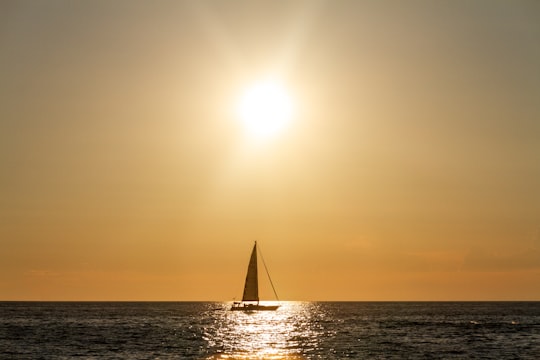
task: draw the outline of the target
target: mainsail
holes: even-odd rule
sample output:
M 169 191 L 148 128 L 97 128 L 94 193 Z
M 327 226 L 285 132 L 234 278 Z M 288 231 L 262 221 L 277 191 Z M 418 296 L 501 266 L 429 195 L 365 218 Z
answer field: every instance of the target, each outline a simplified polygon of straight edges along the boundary
M 258 290 L 258 280 L 257 257 L 257 251 L 256 246 L 257 246 L 256 242 L 255 242 L 251 255 L 248 267 L 242 301 L 259 301 Z

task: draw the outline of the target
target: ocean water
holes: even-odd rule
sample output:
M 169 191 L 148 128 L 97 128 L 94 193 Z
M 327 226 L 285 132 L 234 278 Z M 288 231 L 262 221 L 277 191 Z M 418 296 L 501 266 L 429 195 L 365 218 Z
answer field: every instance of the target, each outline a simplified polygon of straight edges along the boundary
M 403 359 L 540 359 L 540 302 L 284 302 L 278 311 L 245 313 L 238 311 L 229 311 L 230 303 L 204 302 L 0 302 L 0 359 L 186 359 Z

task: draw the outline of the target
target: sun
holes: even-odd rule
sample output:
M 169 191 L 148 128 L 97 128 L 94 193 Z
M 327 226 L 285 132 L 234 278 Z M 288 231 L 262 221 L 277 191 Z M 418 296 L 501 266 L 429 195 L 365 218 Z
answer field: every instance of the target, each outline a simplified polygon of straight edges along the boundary
M 290 122 L 293 114 L 293 102 L 286 88 L 281 83 L 274 81 L 269 80 L 256 83 L 246 89 L 238 102 L 237 112 L 246 132 L 250 136 L 258 139 L 271 137 L 280 133 L 286 129 Z

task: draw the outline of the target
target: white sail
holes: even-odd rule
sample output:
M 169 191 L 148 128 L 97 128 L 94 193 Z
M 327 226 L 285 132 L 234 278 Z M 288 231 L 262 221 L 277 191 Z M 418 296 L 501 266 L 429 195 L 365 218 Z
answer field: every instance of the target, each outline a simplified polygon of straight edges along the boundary
M 242 301 L 259 301 L 258 288 L 258 277 L 257 260 L 257 256 L 256 241 L 251 254 L 251 255 L 248 267 Z

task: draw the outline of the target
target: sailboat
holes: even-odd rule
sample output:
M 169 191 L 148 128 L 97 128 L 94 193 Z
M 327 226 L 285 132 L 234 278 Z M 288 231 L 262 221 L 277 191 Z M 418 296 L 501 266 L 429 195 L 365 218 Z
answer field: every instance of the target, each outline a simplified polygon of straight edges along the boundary
M 279 305 L 262 305 L 259 303 L 258 284 L 257 246 L 257 242 L 255 241 L 251 254 L 246 277 L 242 301 L 234 301 L 231 310 L 250 311 L 273 311 L 278 309 Z M 279 302 L 279 299 L 276 292 L 265 264 L 261 254 L 261 257 L 271 285 L 274 293 Z

